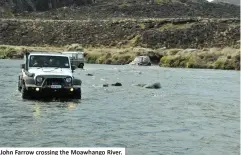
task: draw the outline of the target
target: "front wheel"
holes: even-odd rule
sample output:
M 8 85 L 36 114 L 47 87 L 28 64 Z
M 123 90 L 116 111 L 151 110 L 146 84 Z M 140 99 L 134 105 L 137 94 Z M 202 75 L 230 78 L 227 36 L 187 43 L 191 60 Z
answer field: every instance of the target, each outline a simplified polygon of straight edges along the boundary
M 73 96 L 74 99 L 81 99 L 81 88 L 80 88 L 76 90 L 75 89 Z
M 78 68 L 83 68 L 84 66 L 83 62 L 82 64 L 81 62 L 78 66 Z
M 18 81 L 18 91 L 21 92 L 22 87 L 19 79 Z
M 28 90 L 26 88 L 24 84 L 21 90 L 22 98 L 23 99 L 29 99 L 30 98 L 30 94 Z

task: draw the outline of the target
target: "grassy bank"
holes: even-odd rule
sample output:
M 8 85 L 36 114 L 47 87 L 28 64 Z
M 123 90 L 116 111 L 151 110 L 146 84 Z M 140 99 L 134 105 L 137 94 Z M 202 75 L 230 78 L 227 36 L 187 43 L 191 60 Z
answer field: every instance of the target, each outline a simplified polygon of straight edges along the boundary
M 98 48 L 84 48 L 86 55 L 85 57 L 86 63 L 105 64 L 112 64 L 116 65 L 127 64 L 131 62 L 137 55 L 147 55 L 151 57 L 152 63 L 157 64 L 162 67 L 170 67 L 193 68 L 206 68 L 215 69 L 236 70 L 240 70 L 240 49 L 230 48 L 231 47 L 222 48 L 194 49 L 154 49 L 156 50 L 145 48 L 104 48 L 106 47 Z M 83 48 L 78 45 L 74 45 L 58 47 L 38 47 L 18 46 L 0 45 L 0 58 L 11 58 L 9 59 L 23 58 L 24 52 L 29 51 L 61 51 L 78 50 Z
M 240 70 L 240 50 L 238 49 L 228 48 L 228 47 L 223 49 L 215 48 L 199 50 L 183 50 L 175 49 L 170 51 L 169 50 L 170 54 L 167 54 L 161 58 L 160 62 L 160 66 L 171 67 L 195 68 L 204 68 L 217 69 L 236 70 Z

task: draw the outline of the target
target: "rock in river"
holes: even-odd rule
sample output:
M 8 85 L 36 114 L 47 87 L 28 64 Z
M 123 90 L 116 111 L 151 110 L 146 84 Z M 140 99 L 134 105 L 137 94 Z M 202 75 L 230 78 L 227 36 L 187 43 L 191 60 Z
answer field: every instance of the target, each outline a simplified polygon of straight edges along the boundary
M 142 87 L 146 86 L 146 84 L 139 84 L 137 85 L 136 86 Z
M 88 73 L 87 76 L 93 76 L 93 74 Z
M 145 88 L 152 89 L 160 89 L 161 87 L 161 85 L 158 81 L 157 83 L 149 84 L 151 85 L 146 85 Z
M 114 84 L 111 85 L 114 86 L 122 86 L 122 84 L 118 82 Z
M 106 84 L 103 84 L 103 87 L 108 87 L 110 85 Z

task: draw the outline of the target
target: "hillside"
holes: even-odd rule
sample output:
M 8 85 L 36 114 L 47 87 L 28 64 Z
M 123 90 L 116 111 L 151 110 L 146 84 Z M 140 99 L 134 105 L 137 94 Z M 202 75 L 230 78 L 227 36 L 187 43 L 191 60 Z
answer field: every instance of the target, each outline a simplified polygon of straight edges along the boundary
M 19 45 L 29 45 L 42 46 L 46 45 L 53 46 L 62 46 L 75 43 L 79 43 L 86 47 L 90 46 L 95 47 L 105 46 L 106 47 L 133 47 L 138 46 L 150 48 L 199 48 L 222 47 L 230 46 L 235 48 L 238 44 L 240 33 L 240 20 L 230 19 L 225 20 L 213 19 L 202 19 L 192 18 L 190 19 L 156 19 L 136 20 L 132 19 L 128 20 L 95 20 L 89 21 L 67 20 L 0 20 L 0 44 Z
M 102 0 L 96 1 L 96 3 L 92 3 L 92 0 L 90 2 L 86 0 L 85 3 L 77 3 L 75 0 L 75 3 L 65 4 L 68 7 L 62 7 L 55 5 L 50 5 L 51 6 L 48 10 L 42 11 L 41 7 L 36 7 L 31 10 L 37 10 L 28 12 L 25 11 L 15 12 L 8 8 L 12 5 L 5 5 L 4 10 L 2 6 L 2 12 L 4 12 L 0 16 L 6 18 L 12 17 L 21 18 L 29 18 L 36 19 L 34 18 L 53 19 L 73 19 L 77 20 L 90 19 L 96 19 L 119 18 L 181 18 L 192 17 L 215 18 L 236 18 L 240 17 L 240 10 L 238 6 L 222 3 L 210 3 L 204 0 L 160 0 L 150 3 L 150 0 L 142 0 L 138 1 L 130 0 L 119 0 L 121 1 L 111 0 L 104 1 Z M 54 9 L 53 6 L 57 6 Z M 25 8 L 30 8 L 28 7 L 22 7 Z M 43 8 L 48 8 L 47 6 Z

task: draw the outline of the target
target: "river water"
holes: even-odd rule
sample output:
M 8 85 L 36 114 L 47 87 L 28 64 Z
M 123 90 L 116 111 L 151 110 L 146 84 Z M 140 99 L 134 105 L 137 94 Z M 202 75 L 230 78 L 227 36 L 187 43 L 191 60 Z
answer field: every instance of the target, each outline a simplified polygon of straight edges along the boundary
M 82 100 L 78 101 L 67 101 L 63 102 L 55 101 L 50 102 L 23 100 L 20 94 L 17 90 L 17 79 L 20 69 L 21 60 L 0 60 L 0 147 L 125 147 L 129 155 L 147 154 L 148 155 L 171 155 L 175 154 L 182 155 L 238 155 L 240 147 L 239 142 L 240 127 L 239 120 L 239 96 L 240 92 L 239 85 L 239 71 L 208 70 L 196 69 L 179 69 L 163 68 L 156 66 L 144 67 L 124 65 L 125 66 L 98 65 L 86 64 L 85 70 L 75 70 L 75 76 L 81 78 L 83 83 L 82 90 Z M 153 90 L 135 86 L 137 84 L 150 84 L 148 83 L 161 82 L 162 89 Z M 101 87 L 105 83 L 111 84 L 117 82 L 121 82 L 123 86 L 119 87 L 110 86 L 108 87 Z M 86 76 L 87 72 L 95 76 Z

